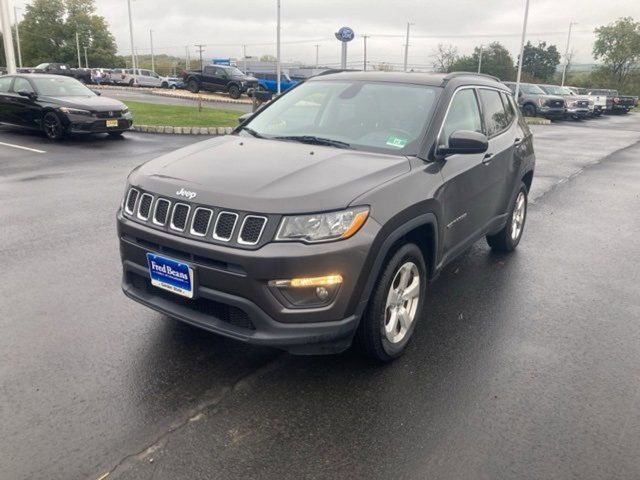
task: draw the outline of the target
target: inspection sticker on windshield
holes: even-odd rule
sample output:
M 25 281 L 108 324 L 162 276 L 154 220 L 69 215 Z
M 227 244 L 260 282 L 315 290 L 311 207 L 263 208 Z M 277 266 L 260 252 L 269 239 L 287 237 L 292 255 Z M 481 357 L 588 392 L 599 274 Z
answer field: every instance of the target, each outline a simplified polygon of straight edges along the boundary
M 398 137 L 392 135 L 387 138 L 386 144 L 395 147 L 399 148 L 403 148 L 407 143 L 407 139 Z
M 164 257 L 150 253 L 146 253 L 147 261 L 152 285 L 169 291 L 188 298 L 193 298 L 193 270 L 189 265 Z

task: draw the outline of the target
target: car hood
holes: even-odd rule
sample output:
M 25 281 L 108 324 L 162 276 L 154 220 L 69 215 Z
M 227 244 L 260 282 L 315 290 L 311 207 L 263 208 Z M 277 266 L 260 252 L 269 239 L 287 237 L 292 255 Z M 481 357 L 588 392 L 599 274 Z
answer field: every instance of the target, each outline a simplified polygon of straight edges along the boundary
M 113 110 L 117 111 L 126 108 L 126 105 L 119 101 L 111 98 L 96 96 L 89 97 L 85 96 L 65 96 L 61 97 L 47 96 L 42 96 L 41 98 L 61 106 L 97 111 L 109 111 Z
M 162 156 L 139 167 L 130 174 L 129 181 L 133 186 L 175 199 L 177 191 L 183 188 L 197 194 L 192 201 L 199 204 L 263 213 L 301 213 L 333 210 L 347 207 L 354 198 L 379 185 L 411 169 L 407 157 L 357 151 L 282 141 L 242 137 L 231 135 L 201 142 Z

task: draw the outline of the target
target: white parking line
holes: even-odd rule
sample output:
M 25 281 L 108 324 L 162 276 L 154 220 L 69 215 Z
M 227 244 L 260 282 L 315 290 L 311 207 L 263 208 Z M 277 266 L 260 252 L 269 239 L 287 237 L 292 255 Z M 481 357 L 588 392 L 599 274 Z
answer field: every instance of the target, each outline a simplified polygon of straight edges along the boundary
M 0 145 L 15 148 L 33 152 L 38 153 L 46 153 L 46 151 L 18 145 L 1 142 L 0 141 Z

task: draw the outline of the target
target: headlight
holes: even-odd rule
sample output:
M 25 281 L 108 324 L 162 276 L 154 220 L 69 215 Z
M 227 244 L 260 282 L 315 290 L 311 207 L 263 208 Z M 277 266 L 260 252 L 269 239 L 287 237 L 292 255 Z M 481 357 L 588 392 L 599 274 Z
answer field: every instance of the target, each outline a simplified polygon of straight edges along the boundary
M 346 210 L 308 215 L 292 216 L 284 217 L 276 236 L 276 241 L 289 241 L 296 240 L 310 243 L 344 239 L 348 238 L 355 234 L 362 226 L 368 217 L 369 211 L 369 207 L 357 207 Z
M 66 107 L 60 107 L 59 110 L 64 113 L 81 115 L 85 115 L 90 116 L 91 112 L 87 110 L 78 109 Z
M 545 102 L 546 101 L 542 98 L 540 97 L 539 96 L 538 101 L 539 106 L 544 106 Z
M 121 112 L 122 115 L 129 113 L 129 109 L 128 108 L 124 108 Z

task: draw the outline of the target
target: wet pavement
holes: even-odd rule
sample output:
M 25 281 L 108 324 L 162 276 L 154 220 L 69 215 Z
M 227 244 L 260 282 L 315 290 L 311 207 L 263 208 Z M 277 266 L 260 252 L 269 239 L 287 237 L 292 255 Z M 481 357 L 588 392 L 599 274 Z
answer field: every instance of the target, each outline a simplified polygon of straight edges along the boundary
M 449 266 L 429 290 L 426 311 L 406 356 L 383 368 L 350 351 L 333 357 L 296 357 L 273 350 L 248 346 L 186 326 L 127 300 L 119 291 L 120 271 L 114 214 L 123 194 L 126 173 L 141 162 L 202 138 L 128 134 L 125 139 L 81 138 L 55 145 L 38 136 L 0 129 L 0 196 L 3 226 L 0 230 L 0 257 L 6 273 L 0 289 L 0 479 L 100 478 L 147 479 L 317 478 L 564 479 L 638 478 L 640 471 L 640 281 L 637 264 L 640 257 L 640 114 L 534 128 L 538 163 L 524 239 L 513 256 L 494 256 L 482 241 Z

